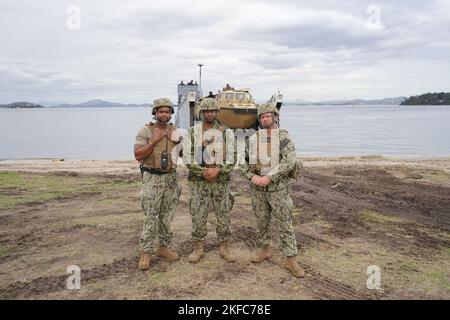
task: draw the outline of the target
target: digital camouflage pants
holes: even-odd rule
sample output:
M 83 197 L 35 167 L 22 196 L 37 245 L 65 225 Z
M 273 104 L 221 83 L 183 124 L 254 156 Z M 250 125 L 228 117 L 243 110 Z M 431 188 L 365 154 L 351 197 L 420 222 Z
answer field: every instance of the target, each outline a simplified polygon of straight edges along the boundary
M 217 222 L 216 227 L 216 232 L 219 243 L 229 239 L 231 234 L 230 229 L 230 219 L 229 214 L 232 208 L 232 204 L 233 200 L 230 191 L 228 182 L 217 182 L 195 181 L 189 181 L 188 183 L 190 188 L 191 196 L 189 203 L 190 211 L 192 219 L 192 236 L 193 240 L 203 240 L 207 234 L 207 229 L 208 209 L 211 202 L 215 212 Z
M 290 188 L 286 188 L 279 191 L 269 192 L 259 190 L 251 183 L 252 206 L 257 222 L 257 231 L 258 245 L 262 247 L 269 246 L 271 241 L 271 222 L 273 218 L 278 226 L 279 240 L 279 244 L 285 256 L 297 256 L 297 246 L 294 229 L 292 223 L 292 215 L 293 203 L 290 194 Z
M 141 251 L 151 254 L 155 253 L 158 245 L 169 246 L 172 239 L 172 234 L 170 226 L 174 216 L 181 192 L 181 188 L 178 186 L 176 173 L 171 173 L 159 175 L 144 172 L 142 184 L 141 199 L 141 205 L 144 212 L 144 223 L 139 243 Z

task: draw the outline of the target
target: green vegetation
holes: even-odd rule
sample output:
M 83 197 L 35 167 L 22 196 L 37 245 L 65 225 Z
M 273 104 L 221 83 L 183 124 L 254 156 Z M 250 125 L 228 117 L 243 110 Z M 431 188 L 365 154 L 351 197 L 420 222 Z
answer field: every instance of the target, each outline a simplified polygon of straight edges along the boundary
M 441 92 L 439 93 L 428 93 L 416 96 L 412 96 L 401 103 L 401 105 L 450 105 L 450 93 Z
M 376 224 L 383 225 L 381 224 L 391 225 L 397 223 L 402 223 L 406 222 L 403 218 L 395 216 L 390 215 L 386 215 L 381 213 L 366 209 L 362 209 L 359 213 L 360 213 L 359 218 L 362 221 L 372 225 L 378 225 Z
M 54 199 L 67 197 L 85 193 L 97 193 L 111 191 L 117 191 L 135 187 L 138 188 L 138 182 L 129 183 L 100 177 L 90 177 L 70 176 L 51 174 L 40 174 L 0 172 L 0 209 L 10 209 L 25 204 L 48 201 Z
M 0 257 L 7 256 L 5 255 L 9 254 L 10 250 L 9 248 L 3 245 L 0 245 Z
M 450 290 L 450 281 L 447 273 L 443 271 L 439 270 L 437 271 L 431 271 L 425 272 L 423 276 L 424 280 L 424 282 L 426 281 L 430 282 L 430 287 L 433 288 L 437 286 L 441 286 L 447 290 Z

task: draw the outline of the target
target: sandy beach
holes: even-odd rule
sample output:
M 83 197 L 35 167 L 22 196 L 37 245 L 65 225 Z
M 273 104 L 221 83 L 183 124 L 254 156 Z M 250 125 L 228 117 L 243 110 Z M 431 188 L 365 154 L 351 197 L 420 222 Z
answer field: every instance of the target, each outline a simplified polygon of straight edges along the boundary
M 190 237 L 191 223 L 188 207 L 189 193 L 184 165 L 177 169 L 183 190 L 173 225 L 173 247 L 181 256 L 180 262 L 170 263 L 158 257 L 149 272 L 137 270 L 138 254 L 138 240 L 143 218 L 139 203 L 140 179 L 137 161 L 37 159 L 0 161 L 0 298 L 9 299 L 310 299 L 450 299 L 450 158 L 409 158 L 366 156 L 365 157 L 303 158 L 304 170 L 301 178 L 292 184 L 292 196 L 295 206 L 293 217 L 299 251 L 298 261 L 308 273 L 305 279 L 295 279 L 282 267 L 283 259 L 277 247 L 276 228 L 273 232 L 274 257 L 260 265 L 251 264 L 250 259 L 256 248 L 255 220 L 252 213 L 248 184 L 237 171 L 233 173 L 231 187 L 235 197 L 235 205 L 231 213 L 233 250 L 238 257 L 238 262 L 229 265 L 219 258 L 214 215 L 210 213 L 205 258 L 194 266 L 186 259 L 192 249 Z M 68 290 L 66 268 L 75 264 L 81 268 L 81 290 Z M 381 271 L 381 286 L 380 290 L 367 288 L 367 267 L 377 265 Z
M 135 173 L 138 168 L 138 162 L 134 160 L 78 160 L 56 159 L 32 159 L 28 160 L 6 160 L 0 161 L 0 171 L 18 171 L 38 173 L 56 172 L 61 171 L 65 172 L 88 173 L 101 173 L 114 174 Z M 409 167 L 424 168 L 450 171 L 450 157 L 431 158 L 429 157 L 385 157 L 372 155 L 366 156 L 328 157 L 298 157 L 306 167 L 323 167 L 346 166 L 389 166 L 404 165 Z

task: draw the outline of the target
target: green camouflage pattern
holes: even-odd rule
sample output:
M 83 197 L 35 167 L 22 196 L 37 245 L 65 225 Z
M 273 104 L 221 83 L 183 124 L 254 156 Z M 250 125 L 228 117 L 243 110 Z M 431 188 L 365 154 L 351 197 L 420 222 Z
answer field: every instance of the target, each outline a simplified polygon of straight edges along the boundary
M 257 220 L 257 233 L 258 245 L 262 247 L 270 246 L 271 240 L 271 223 L 274 219 L 278 229 L 278 240 L 280 248 L 285 256 L 296 256 L 298 252 L 294 229 L 292 223 L 292 210 L 294 207 L 290 194 L 290 187 L 279 191 L 269 192 L 261 191 L 252 184 L 250 188 L 252 197 L 252 208 Z
M 233 201 L 230 191 L 228 182 L 187 181 L 190 187 L 191 197 L 189 201 L 189 206 L 192 219 L 192 237 L 194 241 L 201 241 L 207 236 L 207 226 L 208 212 L 211 204 L 214 209 L 217 222 L 216 227 L 216 234 L 219 242 L 221 242 L 229 239 L 231 235 L 230 226 L 230 220 L 229 213 L 232 207 Z
M 200 162 L 198 157 L 203 152 L 201 149 L 202 145 L 206 145 L 209 143 L 206 139 L 205 134 L 204 137 L 205 141 L 202 141 L 203 123 L 199 122 L 189 129 L 185 139 L 183 139 L 183 160 L 189 171 L 188 176 L 188 181 L 205 181 L 203 175 L 206 169 Z M 230 174 L 234 166 L 236 158 L 235 139 L 233 131 L 224 127 L 216 120 L 213 124 L 213 128 L 219 130 L 223 130 L 222 134 L 226 144 L 226 158 L 224 162 L 222 158 L 223 164 L 218 164 L 220 171 L 217 177 L 218 182 L 230 181 Z
M 264 103 L 266 104 L 259 105 L 257 111 L 257 116 L 258 118 L 263 114 L 271 112 L 277 115 L 279 115 L 279 111 L 278 110 L 273 104 L 269 103 Z
M 220 111 L 220 108 L 216 99 L 212 98 L 204 98 L 200 103 L 199 107 L 199 111 L 210 110 L 215 110 Z
M 293 170 L 296 162 L 296 158 L 295 147 L 287 131 L 283 129 L 272 129 L 272 137 L 276 136 L 274 130 L 278 130 L 279 143 L 273 145 L 279 145 L 285 139 L 289 140 L 288 144 L 279 152 L 279 161 L 267 174 L 271 181 L 266 187 L 257 187 L 256 185 L 257 190 L 272 192 L 282 190 L 288 187 L 290 183 L 289 173 Z M 256 150 L 256 145 L 258 136 L 262 130 L 261 130 L 249 138 L 249 141 L 246 147 L 246 158 L 249 159 L 249 153 L 252 150 Z M 239 166 L 241 172 L 249 181 L 256 174 L 251 171 L 249 163 L 247 161 Z
M 289 141 L 285 147 L 278 152 L 279 162 L 273 161 L 274 165 L 270 167 L 267 175 L 271 181 L 267 186 L 261 187 L 254 185 L 250 179 L 256 174 L 251 171 L 251 167 L 249 163 L 249 151 L 256 150 L 255 146 L 260 134 L 265 131 L 261 130 L 249 138 L 249 142 L 246 146 L 246 157 L 247 161 L 239 166 L 241 172 L 250 182 L 250 188 L 252 199 L 252 208 L 257 220 L 257 230 L 258 242 L 260 246 L 266 246 L 270 245 L 271 239 L 271 230 L 270 225 L 273 219 L 278 227 L 279 235 L 279 244 L 285 256 L 293 256 L 297 255 L 297 247 L 294 230 L 292 224 L 292 210 L 294 207 L 290 194 L 290 179 L 289 174 L 294 167 L 296 160 L 295 147 L 286 130 L 282 129 L 272 129 L 272 146 L 276 146 L 279 148 L 281 141 L 288 139 Z M 278 136 L 279 142 L 273 141 Z
M 178 184 L 176 172 L 159 175 L 144 172 L 142 183 L 141 198 L 141 205 L 144 212 L 144 222 L 139 244 L 141 251 L 151 254 L 155 254 L 158 245 L 165 246 L 169 246 L 172 239 L 172 234 L 170 226 L 175 214 L 181 192 L 181 189 Z
M 158 98 L 153 101 L 152 114 L 155 115 L 156 113 L 156 109 L 160 108 L 161 107 L 170 107 L 171 111 L 171 113 L 174 113 L 173 105 L 170 99 L 168 98 Z
M 192 219 L 192 234 L 193 240 L 203 240 L 207 234 L 207 224 L 208 212 L 211 204 L 215 212 L 217 223 L 216 232 L 219 242 L 230 239 L 230 219 L 229 214 L 233 205 L 233 197 L 230 192 L 229 186 L 230 174 L 234 166 L 236 153 L 235 150 L 234 135 L 231 130 L 223 126 L 216 120 L 213 124 L 213 130 L 217 135 L 217 140 L 212 141 L 218 144 L 218 148 L 222 153 L 218 158 L 223 164 L 217 163 L 216 165 L 220 170 L 215 182 L 210 182 L 205 179 L 203 175 L 207 168 L 202 164 L 198 156 L 202 154 L 202 147 L 208 147 L 211 142 L 210 138 L 204 131 L 204 126 L 202 122 L 196 124 L 188 130 L 188 134 L 183 141 L 183 148 L 184 152 L 183 159 L 188 169 L 188 182 L 191 193 L 191 197 L 189 201 L 189 206 Z M 220 139 L 225 139 L 226 145 L 226 157 L 225 162 L 223 156 L 223 145 L 220 143 Z

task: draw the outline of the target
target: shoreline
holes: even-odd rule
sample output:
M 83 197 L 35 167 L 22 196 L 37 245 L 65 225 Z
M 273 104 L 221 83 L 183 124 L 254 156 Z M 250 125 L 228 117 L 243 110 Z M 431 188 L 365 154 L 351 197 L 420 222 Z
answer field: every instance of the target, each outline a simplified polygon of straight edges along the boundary
M 139 172 L 137 160 L 117 160 L 113 159 L 109 160 L 81 159 L 65 159 L 38 158 L 30 159 L 0 160 L 0 172 L 11 171 L 40 173 L 53 172 L 62 172 L 93 173 L 124 174 Z M 317 157 L 298 157 L 302 162 L 305 167 L 317 168 L 324 167 L 353 166 L 403 166 L 443 170 L 450 173 L 450 156 L 444 157 L 409 157 L 368 155 L 366 156 Z M 179 162 L 179 167 L 182 171 L 186 170 L 185 166 Z

